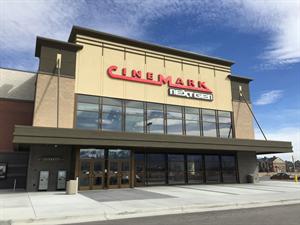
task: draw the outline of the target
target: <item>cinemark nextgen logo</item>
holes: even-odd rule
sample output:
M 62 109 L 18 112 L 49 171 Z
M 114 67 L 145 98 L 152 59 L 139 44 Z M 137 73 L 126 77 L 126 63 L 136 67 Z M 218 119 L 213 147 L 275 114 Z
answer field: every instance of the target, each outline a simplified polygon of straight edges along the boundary
M 148 72 L 142 77 L 141 71 L 132 69 L 131 72 L 131 76 L 128 76 L 126 68 L 122 68 L 119 72 L 120 74 L 117 73 L 119 67 L 113 65 L 108 67 L 107 72 L 110 77 L 114 79 L 118 79 L 130 81 L 134 82 L 143 83 L 159 86 L 166 84 L 170 87 L 168 93 L 170 96 L 176 96 L 183 97 L 191 99 L 199 99 L 203 100 L 212 101 L 213 97 L 212 91 L 206 86 L 205 82 L 199 81 L 195 82 L 193 79 L 188 79 L 185 81 L 181 78 L 178 77 L 175 81 L 172 76 L 165 76 L 161 74 L 157 74 L 156 79 L 152 72 Z
M 188 98 L 195 99 L 199 99 L 203 100 L 212 101 L 213 99 L 213 95 L 209 93 L 204 93 L 191 91 L 187 91 L 182 89 L 179 89 L 169 88 L 168 94 L 171 96 L 176 96 Z

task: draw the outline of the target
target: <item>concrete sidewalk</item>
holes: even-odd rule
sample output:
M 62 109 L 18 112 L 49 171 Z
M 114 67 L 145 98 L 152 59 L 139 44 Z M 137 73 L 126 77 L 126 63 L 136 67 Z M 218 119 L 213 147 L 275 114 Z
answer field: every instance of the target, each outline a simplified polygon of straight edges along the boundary
M 91 191 L 87 192 L 81 192 L 76 195 L 67 195 L 63 192 L 35 192 L 29 193 L 23 192 L 18 193 L 0 192 L 0 221 L 9 221 L 13 224 L 32 224 L 37 225 L 58 224 L 94 221 L 160 215 L 210 211 L 232 209 L 258 207 L 300 203 L 300 184 L 291 182 L 279 181 L 267 181 L 256 184 L 193 185 L 177 186 L 147 187 L 131 189 Z

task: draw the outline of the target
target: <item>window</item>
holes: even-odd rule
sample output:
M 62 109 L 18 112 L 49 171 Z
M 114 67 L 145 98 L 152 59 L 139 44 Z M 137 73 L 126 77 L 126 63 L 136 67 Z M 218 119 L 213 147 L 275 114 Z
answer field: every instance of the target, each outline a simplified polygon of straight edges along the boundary
M 77 95 L 76 128 L 95 130 L 114 131 L 123 131 L 127 132 L 169 134 L 180 135 L 184 134 L 188 136 L 203 136 L 229 138 L 233 137 L 233 132 L 231 112 L 225 111 L 219 111 L 207 109 L 202 109 L 190 107 L 184 107 L 172 105 L 167 105 L 155 103 L 151 103 L 129 100 L 124 100 L 112 98 L 83 95 Z
M 220 162 L 219 155 L 205 155 L 205 169 L 206 179 L 206 183 L 220 183 Z
M 191 184 L 203 183 L 204 181 L 204 173 L 202 155 L 187 155 L 187 167 L 188 183 Z
M 77 128 L 88 129 L 98 129 L 99 125 L 99 99 L 98 97 L 90 96 L 79 95 L 77 99 L 78 100 L 77 105 L 77 115 L 76 126 Z
M 102 101 L 102 130 L 113 131 L 122 131 L 122 101 L 117 99 L 105 98 L 103 98 Z
M 185 109 L 185 117 L 186 135 L 200 136 L 200 126 L 199 109 L 195 108 L 191 108 L 187 107 Z
M 216 117 L 215 110 L 202 109 L 202 114 L 203 132 L 203 136 L 217 137 L 216 121 Z
M 147 132 L 150 133 L 164 133 L 164 114 L 163 105 L 161 104 L 147 103 Z
M 225 183 L 234 183 L 237 181 L 236 164 L 236 160 L 235 156 L 231 155 L 226 156 L 222 155 L 224 156 L 221 156 L 222 170 L 222 175 L 224 184 Z
M 232 136 L 232 127 L 231 114 L 230 112 L 222 111 L 218 111 L 219 130 L 220 136 L 220 137 L 227 138 L 231 138 Z
M 170 134 L 182 135 L 183 134 L 182 119 L 182 107 L 178 106 L 167 105 L 167 133 Z
M 169 154 L 168 157 L 168 180 L 169 184 L 184 184 L 185 182 L 185 172 L 184 159 L 184 155 L 176 154 Z
M 132 132 L 136 132 L 143 133 L 144 131 L 144 111 L 143 102 L 131 101 L 126 101 L 125 110 L 126 113 L 125 118 L 125 131 Z
M 80 149 L 80 159 L 104 159 L 104 149 L 96 149 L 90 148 L 92 149 Z
M 160 184 L 166 184 L 166 161 L 165 154 L 148 154 L 147 168 L 148 170 L 148 177 L 147 184 L 151 185 Z

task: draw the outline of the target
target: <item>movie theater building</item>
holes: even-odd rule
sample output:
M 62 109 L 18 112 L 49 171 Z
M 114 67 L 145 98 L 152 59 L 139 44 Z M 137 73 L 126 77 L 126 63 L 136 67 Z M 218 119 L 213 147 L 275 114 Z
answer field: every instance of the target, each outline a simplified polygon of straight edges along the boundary
M 247 175 L 257 173 L 256 154 L 292 152 L 291 142 L 254 140 L 253 118 L 247 104 L 251 107 L 249 88 L 250 78 L 231 75 L 232 61 L 202 55 L 130 39 L 80 27 L 73 27 L 68 42 L 59 41 L 40 37 L 37 38 L 35 55 L 39 58 L 39 67 L 34 88 L 34 104 L 32 125 L 14 125 L 13 146 L 15 153 L 20 149 L 28 150 L 28 163 L 26 187 L 28 191 L 64 189 L 66 180 L 79 178 L 79 190 L 134 187 L 156 185 L 242 183 L 247 182 Z

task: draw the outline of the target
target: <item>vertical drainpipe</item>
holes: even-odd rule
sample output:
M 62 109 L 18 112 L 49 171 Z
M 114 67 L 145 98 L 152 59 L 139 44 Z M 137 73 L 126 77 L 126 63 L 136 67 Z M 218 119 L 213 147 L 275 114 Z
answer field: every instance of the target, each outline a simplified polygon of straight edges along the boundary
M 61 65 L 61 54 L 58 53 L 56 59 L 56 68 L 58 73 L 57 76 L 57 128 L 59 128 L 59 101 L 60 85 L 60 81 Z

